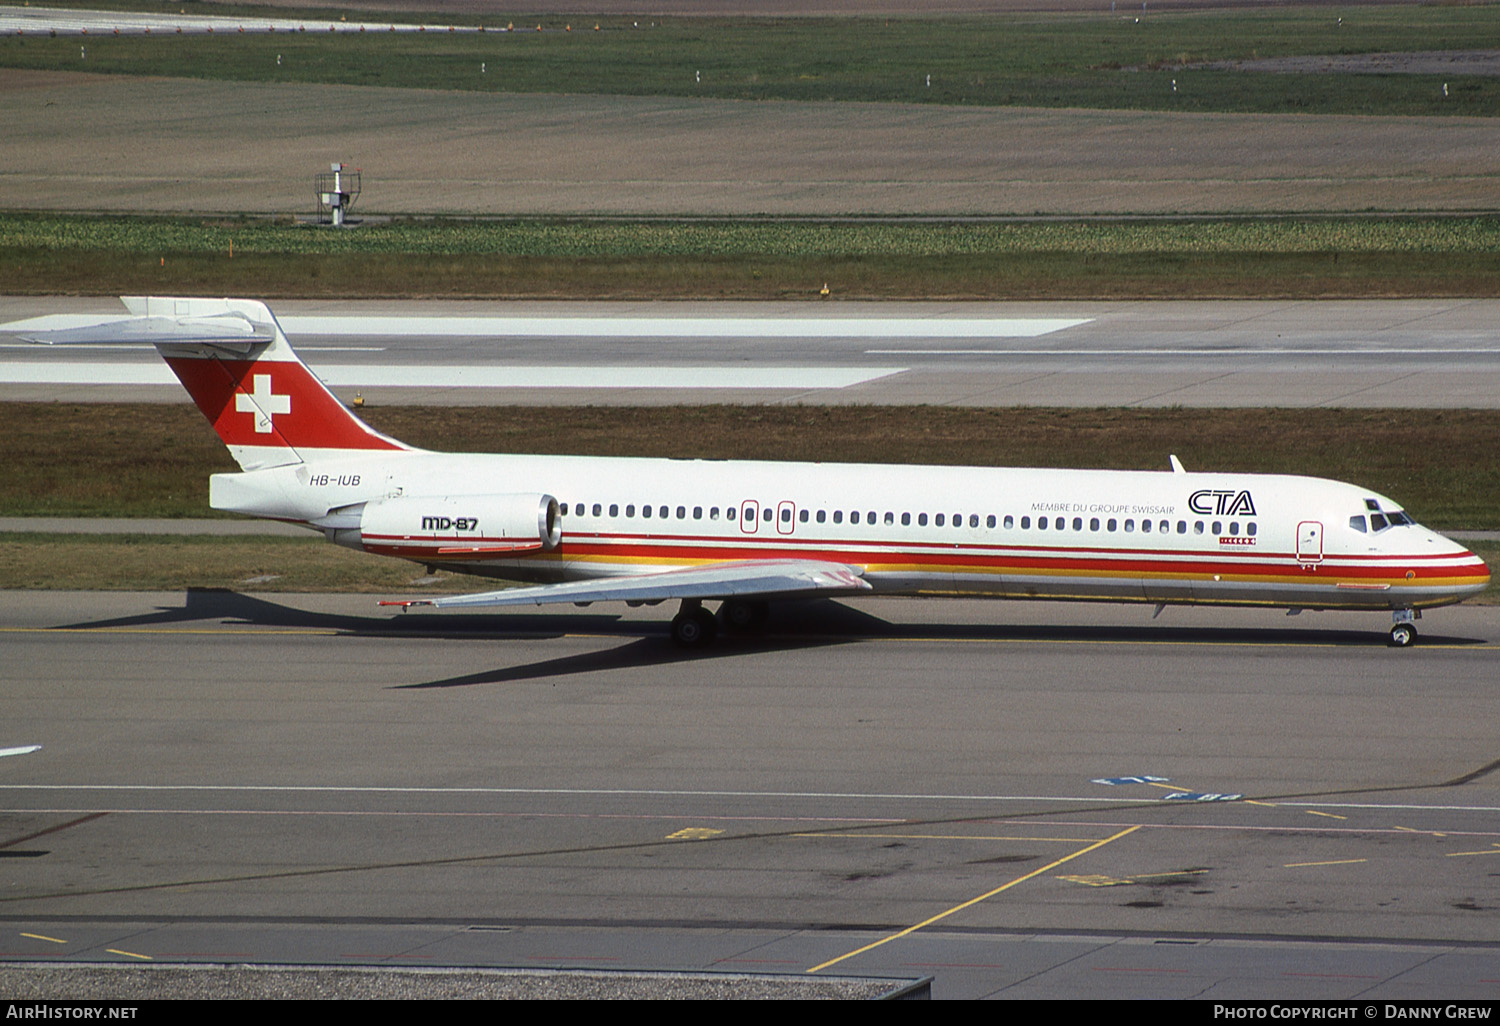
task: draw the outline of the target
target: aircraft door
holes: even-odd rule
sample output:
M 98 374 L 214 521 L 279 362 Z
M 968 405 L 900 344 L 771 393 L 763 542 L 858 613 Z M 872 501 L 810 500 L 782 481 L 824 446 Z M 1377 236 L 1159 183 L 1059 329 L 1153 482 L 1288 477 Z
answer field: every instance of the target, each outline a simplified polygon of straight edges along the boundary
M 743 533 L 752 534 L 758 532 L 759 522 L 759 503 L 754 500 L 746 500 L 741 503 L 740 512 L 740 527 Z
M 1323 527 L 1320 522 L 1304 521 L 1298 524 L 1297 535 L 1297 558 L 1301 564 L 1322 562 L 1323 557 Z
M 796 518 L 796 508 L 794 503 L 789 501 L 783 501 L 778 504 L 776 519 L 776 527 L 779 534 L 786 535 L 792 534 L 795 528 Z

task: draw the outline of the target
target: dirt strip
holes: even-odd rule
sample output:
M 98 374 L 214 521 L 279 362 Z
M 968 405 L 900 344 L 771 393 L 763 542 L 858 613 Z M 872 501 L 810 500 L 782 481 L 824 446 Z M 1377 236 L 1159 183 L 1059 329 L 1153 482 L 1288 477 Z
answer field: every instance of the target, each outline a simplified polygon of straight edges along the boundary
M 0 102 L 9 123 L 0 138 L 0 207 L 51 210 L 304 212 L 314 208 L 313 175 L 340 159 L 362 170 L 364 213 L 716 215 L 1204 213 L 1493 209 L 1500 172 L 1500 119 L 1253 115 L 1016 109 L 466 93 L 345 86 L 221 83 L 0 70 Z

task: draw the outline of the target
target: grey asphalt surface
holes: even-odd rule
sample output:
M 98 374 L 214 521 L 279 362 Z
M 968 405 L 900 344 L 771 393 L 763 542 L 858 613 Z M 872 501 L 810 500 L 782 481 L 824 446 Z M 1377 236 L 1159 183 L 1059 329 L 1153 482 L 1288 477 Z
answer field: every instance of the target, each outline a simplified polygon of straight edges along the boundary
M 1148 607 L 896 600 L 781 606 L 769 635 L 686 657 L 665 638 L 667 610 L 594 608 L 541 615 L 384 615 L 368 597 L 187 593 L 0 593 L 0 742 L 43 750 L 0 760 L 0 848 L 8 871 L 0 905 L 0 959 L 554 967 L 934 977 L 934 997 L 1119 996 L 1492 999 L 1500 970 L 1492 873 L 1500 844 L 1500 788 L 1493 730 L 1500 610 L 1466 607 L 1429 611 L 1417 649 L 1386 649 L 1382 616 L 1170 609 L 1153 621 Z
M 335 390 L 347 398 L 360 391 L 369 402 L 439 405 L 506 404 L 834 403 L 1082 406 L 1287 406 L 1493 408 L 1500 403 L 1500 300 L 1422 300 L 1418 301 L 1204 301 L 1015 303 L 518 303 L 287 301 L 271 305 L 279 317 L 416 316 L 572 318 L 698 317 L 747 322 L 767 318 L 955 320 L 1041 317 L 1090 319 L 1084 324 L 1031 338 L 736 338 L 730 328 L 704 337 L 467 337 L 459 335 L 294 335 L 292 339 L 314 370 L 339 379 Z M 118 385 L 101 369 L 98 383 L 6 383 L 9 367 L 55 361 L 83 373 L 102 362 L 155 367 L 156 356 L 149 348 L 132 351 L 38 347 L 22 343 L 0 334 L 0 399 L 53 401 L 183 401 L 184 394 L 176 384 Z M 360 384 L 389 380 L 390 368 L 439 372 L 472 367 L 503 373 L 544 370 L 549 387 L 463 387 L 458 382 L 414 387 Z M 109 298 L 0 297 L 0 324 L 51 314 L 121 314 L 124 308 Z M 693 371 L 721 374 L 787 372 L 794 382 L 786 388 L 696 387 Z M 871 373 L 871 379 L 842 387 L 798 386 L 796 374 L 810 369 Z M 608 387 L 611 369 L 658 375 L 677 387 Z

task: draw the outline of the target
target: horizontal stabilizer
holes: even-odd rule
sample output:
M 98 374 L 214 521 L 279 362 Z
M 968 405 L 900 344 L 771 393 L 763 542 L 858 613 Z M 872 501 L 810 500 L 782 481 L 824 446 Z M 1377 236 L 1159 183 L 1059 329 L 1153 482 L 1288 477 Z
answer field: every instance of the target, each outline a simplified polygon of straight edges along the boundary
M 873 590 L 854 568 L 841 564 L 815 561 L 771 560 L 719 564 L 597 580 L 517 588 L 476 594 L 407 601 L 385 601 L 380 604 L 399 606 L 467 607 L 533 605 L 606 601 L 653 602 L 674 599 L 720 599 L 734 597 L 778 598 L 835 593 L 855 593 Z
M 164 316 L 133 317 L 84 327 L 30 332 L 21 336 L 23 341 L 46 345 L 91 344 L 125 344 L 181 345 L 204 344 L 245 354 L 254 347 L 271 343 L 275 337 L 273 325 L 255 322 L 237 313 L 216 316 L 179 318 Z

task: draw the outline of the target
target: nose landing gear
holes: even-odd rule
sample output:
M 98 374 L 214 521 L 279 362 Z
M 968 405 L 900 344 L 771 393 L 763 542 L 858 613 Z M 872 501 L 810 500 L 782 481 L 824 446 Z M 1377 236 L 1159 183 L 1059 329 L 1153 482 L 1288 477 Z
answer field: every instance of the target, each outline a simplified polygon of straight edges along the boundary
M 1390 646 L 1400 648 L 1413 646 L 1418 638 L 1418 632 L 1414 621 L 1420 617 L 1420 611 L 1408 609 L 1399 609 L 1392 612 L 1394 622 L 1390 632 Z

